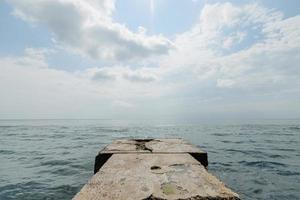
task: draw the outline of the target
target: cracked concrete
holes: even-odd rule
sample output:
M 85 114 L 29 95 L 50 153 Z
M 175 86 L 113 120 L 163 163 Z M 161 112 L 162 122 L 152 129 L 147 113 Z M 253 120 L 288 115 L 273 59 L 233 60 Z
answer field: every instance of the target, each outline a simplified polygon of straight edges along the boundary
M 171 139 L 132 139 L 116 140 L 114 141 L 103 149 L 100 153 L 130 153 L 134 152 L 145 153 L 196 153 L 201 153 L 206 154 L 206 152 L 182 139 L 177 138 L 173 138 Z
M 130 140 L 116 141 L 106 147 L 104 151 L 109 152 L 111 155 L 101 168 L 81 190 L 73 199 L 76 200 L 133 200 L 181 200 L 189 199 L 192 200 L 238 200 L 239 196 L 228 188 L 214 176 L 209 173 L 204 166 L 199 163 L 191 154 L 184 151 L 187 149 L 193 152 L 204 152 L 194 146 L 180 139 L 164 139 L 156 140 Z M 111 149 L 117 149 L 121 151 L 112 152 Z
M 212 175 L 189 154 L 185 153 L 181 154 L 113 154 L 109 160 L 104 165 L 81 190 L 73 200 L 89 200 L 140 199 L 168 199 L 172 200 L 179 199 L 213 199 L 217 200 L 234 199 L 238 199 L 238 195 L 233 192 L 215 177 Z
M 154 140 L 151 139 L 146 139 L 142 140 L 133 140 L 137 143 L 135 143 L 136 149 L 138 152 L 139 150 L 152 152 L 153 150 L 153 149 L 146 146 L 147 143 Z

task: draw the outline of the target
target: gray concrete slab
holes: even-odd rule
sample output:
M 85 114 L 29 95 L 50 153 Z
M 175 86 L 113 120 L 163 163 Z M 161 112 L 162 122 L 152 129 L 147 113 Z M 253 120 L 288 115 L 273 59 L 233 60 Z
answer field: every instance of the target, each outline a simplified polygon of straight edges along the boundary
M 169 138 L 165 139 L 129 139 L 115 140 L 110 144 L 106 146 L 103 150 L 99 152 L 95 159 L 94 173 L 98 172 L 98 171 L 112 154 L 117 153 L 121 154 L 136 153 L 168 154 L 181 153 L 189 153 L 204 166 L 207 167 L 208 164 L 207 153 L 198 147 L 190 143 L 185 140 L 178 138 L 174 138 L 170 139 Z
M 143 153 L 207 153 L 198 147 L 190 143 L 185 140 L 179 138 L 175 138 L 173 139 L 132 139 L 116 140 L 114 141 L 103 149 L 100 153 L 130 153 L 134 152 Z
M 114 153 L 103 166 L 82 189 L 74 198 L 74 200 L 115 200 L 119 199 L 124 200 L 168 199 L 172 200 L 179 199 L 189 199 L 232 200 L 239 199 L 238 195 L 233 192 L 215 177 L 209 173 L 201 164 L 188 153 L 159 154 L 140 153 L 122 154 Z M 158 149 L 164 149 L 160 145 Z

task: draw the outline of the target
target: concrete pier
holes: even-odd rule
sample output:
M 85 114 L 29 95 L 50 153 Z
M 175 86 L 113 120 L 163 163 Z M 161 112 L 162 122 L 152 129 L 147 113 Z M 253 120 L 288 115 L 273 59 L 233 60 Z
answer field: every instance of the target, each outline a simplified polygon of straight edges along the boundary
M 134 199 L 142 200 L 153 199 L 157 200 L 172 199 L 187 199 L 232 200 L 236 200 L 240 197 L 228 188 L 214 176 L 207 172 L 206 168 L 207 164 L 207 154 L 197 147 L 181 139 L 148 139 L 146 140 L 117 140 L 104 148 L 96 157 L 94 170 L 95 174 L 91 179 L 73 199 L 76 200 L 112 200 L 116 199 L 124 200 Z

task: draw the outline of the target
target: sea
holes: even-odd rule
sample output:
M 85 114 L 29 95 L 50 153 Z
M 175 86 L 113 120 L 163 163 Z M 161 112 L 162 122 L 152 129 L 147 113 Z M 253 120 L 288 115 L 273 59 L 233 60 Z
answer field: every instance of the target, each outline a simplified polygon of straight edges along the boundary
M 101 119 L 79 120 L 71 119 L 67 120 L 62 119 L 58 120 L 0 120 L 0 200 L 48 200 L 71 199 L 92 176 L 95 156 L 103 147 L 115 139 L 124 138 L 184 138 L 208 152 L 208 171 L 224 182 L 227 186 L 240 195 L 241 199 L 272 199 L 277 200 L 300 199 L 300 120 L 295 119 L 287 120 L 250 120 L 246 122 L 207 123 L 201 122 L 185 123 L 162 121 L 153 121 L 149 120 L 139 121 Z

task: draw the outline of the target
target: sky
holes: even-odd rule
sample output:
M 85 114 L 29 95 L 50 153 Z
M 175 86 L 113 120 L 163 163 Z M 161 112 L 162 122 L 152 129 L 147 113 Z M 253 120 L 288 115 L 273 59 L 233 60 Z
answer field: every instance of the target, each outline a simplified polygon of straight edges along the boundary
M 241 1 L 193 0 L 176 1 L 171 0 L 0 0 L 0 119 L 61 119 L 65 118 L 84 119 L 165 119 L 188 120 L 263 119 L 287 119 L 300 118 L 300 1 L 296 0 L 274 1 L 275 0 L 255 1 L 245 0 Z

